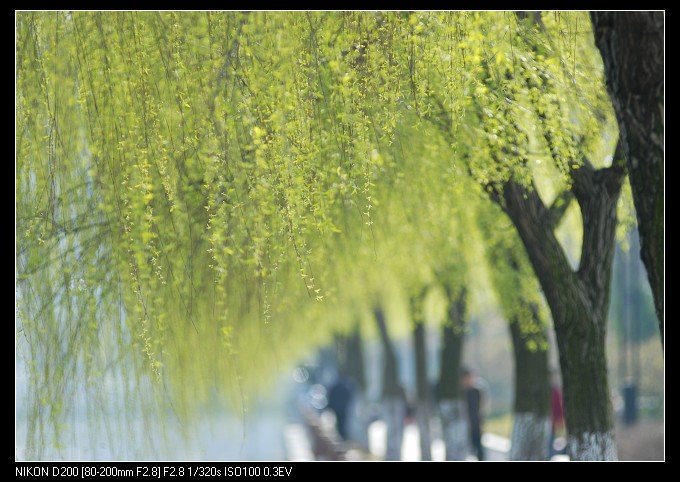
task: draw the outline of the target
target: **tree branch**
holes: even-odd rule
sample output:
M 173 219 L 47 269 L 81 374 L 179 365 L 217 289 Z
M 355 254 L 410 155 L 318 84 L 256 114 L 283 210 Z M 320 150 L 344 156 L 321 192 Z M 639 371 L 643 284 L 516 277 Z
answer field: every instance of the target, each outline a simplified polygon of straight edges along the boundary
M 544 25 L 542 20 L 542 16 L 540 11 L 516 11 L 515 13 L 519 20 L 523 20 L 528 18 L 532 20 L 530 21 L 538 25 L 544 30 Z
M 554 227 L 551 221 L 550 211 L 544 204 L 535 188 L 529 188 L 513 181 L 509 181 L 504 184 L 502 194 L 502 207 L 514 224 L 521 238 L 535 271 L 543 286 L 543 290 L 551 306 L 558 306 L 550 298 L 558 295 L 562 291 L 558 285 L 571 280 L 576 281 L 575 275 L 563 250 L 554 233 Z
M 621 181 L 626 172 L 621 142 L 618 141 L 611 166 L 599 169 L 594 168 L 587 158 L 583 158 L 584 164 L 580 168 L 571 170 L 571 175 L 573 182 L 573 186 L 572 190 L 580 205 L 582 206 L 592 198 L 592 193 L 601 187 L 606 189 L 608 194 L 618 196 L 620 188 Z
M 570 190 L 564 190 L 554 200 L 549 209 L 546 209 L 545 218 L 543 222 L 549 226 L 554 230 L 558 226 L 571 203 L 574 198 L 574 193 Z

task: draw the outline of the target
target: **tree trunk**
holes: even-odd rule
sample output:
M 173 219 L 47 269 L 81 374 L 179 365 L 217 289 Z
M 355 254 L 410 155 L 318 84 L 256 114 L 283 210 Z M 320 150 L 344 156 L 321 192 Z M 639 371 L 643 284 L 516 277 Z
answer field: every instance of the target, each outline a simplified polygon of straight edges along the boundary
M 376 308 L 374 312 L 379 329 L 383 346 L 384 358 L 382 401 L 383 410 L 382 414 L 387 427 L 387 438 L 385 459 L 390 461 L 401 460 L 401 447 L 403 439 L 404 421 L 406 414 L 406 402 L 404 392 L 398 378 L 397 358 L 387 331 L 384 315 L 380 308 Z
M 416 420 L 419 431 L 421 454 L 421 461 L 431 461 L 431 433 L 430 429 L 431 407 L 430 391 L 427 372 L 426 337 L 424 321 L 422 320 L 421 301 L 418 297 L 417 299 L 412 300 L 412 310 L 414 326 L 413 331 L 417 395 L 416 412 Z
M 521 412 L 515 411 L 513 419 L 513 424 L 511 440 L 510 460 L 515 461 L 543 461 L 548 459 L 550 439 L 550 418 L 546 415 L 539 415 L 532 411 Z
M 406 415 L 406 405 L 403 399 L 395 397 L 387 397 L 382 400 L 382 416 L 385 421 L 387 428 L 386 438 L 387 437 L 385 461 L 397 461 L 401 460 L 401 451 L 403 439 L 404 425 L 404 419 Z
M 515 364 L 515 391 L 514 414 L 510 458 L 512 460 L 536 461 L 548 459 L 548 449 L 550 441 L 550 393 L 548 359 L 548 351 L 544 346 L 532 349 L 528 346 L 527 334 L 521 329 L 519 320 L 515 319 L 510 324 L 510 329 L 513 345 Z M 541 324 L 536 305 L 531 305 L 530 310 L 534 318 L 535 326 L 545 331 Z
M 469 451 L 469 442 L 466 403 L 462 396 L 460 380 L 464 327 L 465 300 L 466 292 L 463 287 L 455 298 L 449 290 L 447 290 L 450 305 L 448 312 L 449 318 L 443 327 L 443 342 L 439 383 L 437 388 L 438 402 L 445 446 L 446 460 L 465 460 Z
M 556 324 L 556 333 L 559 349 L 562 374 L 565 418 L 568 436 L 569 452 L 571 460 L 615 460 L 617 456 L 616 448 L 614 443 L 612 410 L 607 375 L 607 367 L 605 350 L 606 316 L 596 315 L 600 319 L 591 321 L 588 312 L 590 303 L 580 303 L 575 297 L 582 297 L 584 293 L 570 293 L 571 303 L 564 304 L 565 319 Z
M 490 277 L 504 315 L 507 319 L 513 345 L 515 388 L 514 414 L 510 456 L 510 460 L 547 460 L 550 441 L 550 390 L 548 360 L 548 342 L 546 327 L 540 318 L 538 307 L 541 298 L 539 286 L 518 236 L 514 233 L 499 228 L 497 223 L 501 213 L 491 211 L 479 213 L 478 222 L 487 241 L 486 254 L 488 261 L 493 268 Z
M 354 440 L 367 451 L 369 446 L 368 431 L 368 409 L 366 401 L 366 385 L 362 338 L 358 328 L 346 338 L 346 370 L 348 374 L 354 382 L 356 390 L 353 404 L 350 411 L 349 430 L 350 436 Z
M 595 41 L 601 53 L 604 65 L 608 89 L 618 120 L 620 131 L 620 142 L 624 151 L 637 215 L 641 245 L 641 257 L 646 268 L 653 295 L 658 318 L 662 344 L 664 333 L 664 119 L 664 12 L 610 12 L 591 12 Z
M 503 206 L 518 230 L 552 312 L 558 345 L 564 392 L 564 405 L 570 457 L 574 460 L 616 460 L 616 450 L 613 440 L 613 417 L 608 383 L 605 350 L 606 318 L 609 301 L 616 221 L 616 209 L 623 173 L 619 160 L 615 159 L 611 167 L 595 171 L 588 163 L 573 172 L 573 193 L 580 206 L 583 222 L 583 238 L 580 265 L 577 272 L 573 272 L 553 231 L 550 214 L 535 189 L 531 190 L 511 181 L 505 184 L 502 195 Z
M 431 403 L 419 401 L 416 413 L 416 421 L 419 433 L 419 438 L 421 453 L 421 461 L 432 461 L 432 456 L 431 452 L 432 440 L 430 427 L 431 415 L 432 417 Z
M 347 373 L 353 380 L 357 388 L 363 391 L 366 389 L 365 364 L 364 365 L 363 345 L 360 330 L 359 332 L 358 326 L 346 339 L 346 356 L 345 365 Z

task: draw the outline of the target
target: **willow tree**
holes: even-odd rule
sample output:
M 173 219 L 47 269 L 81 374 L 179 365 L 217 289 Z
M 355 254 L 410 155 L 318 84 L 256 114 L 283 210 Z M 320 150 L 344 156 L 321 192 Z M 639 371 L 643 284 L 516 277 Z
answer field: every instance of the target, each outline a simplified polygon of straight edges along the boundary
M 622 172 L 616 164 L 603 168 L 612 109 L 603 102 L 601 67 L 587 36 L 588 16 L 580 13 L 544 16 L 540 27 L 517 23 L 516 15 L 500 12 L 250 12 L 77 12 L 17 13 L 16 215 L 18 327 L 20 350 L 30 364 L 34 427 L 64 418 L 64 401 L 80 384 L 91 386 L 118 360 L 129 359 L 140 380 L 152 379 L 181 411 L 207 398 L 213 386 L 237 394 L 286 351 L 292 357 L 303 345 L 327 335 L 333 323 L 321 325 L 301 316 L 309 302 L 326 302 L 335 293 L 329 283 L 340 250 L 377 249 L 376 219 L 399 234 L 408 230 L 408 220 L 396 213 L 375 214 L 390 196 L 409 200 L 409 187 L 424 171 L 419 164 L 438 166 L 429 178 L 435 188 L 470 176 L 507 210 L 523 241 L 553 313 L 559 345 L 573 458 L 612 456 L 611 420 L 603 346 L 615 201 Z M 580 269 L 573 272 L 554 234 L 551 213 L 533 185 L 543 176 L 532 171 L 525 152 L 534 138 L 557 166 L 557 186 L 572 190 L 582 210 L 584 235 Z M 423 149 L 423 158 L 400 156 L 398 129 L 412 132 L 411 141 Z M 432 132 L 444 133 L 450 141 L 435 154 L 426 149 Z M 265 338 L 272 350 L 250 350 Z
M 541 22 L 510 20 L 509 32 L 515 34 L 496 43 L 492 51 L 486 42 L 471 43 L 471 53 L 478 61 L 471 127 L 472 138 L 487 142 L 469 145 L 470 169 L 487 188 L 491 197 L 504 209 L 518 231 L 551 310 L 554 321 L 564 388 L 565 412 L 571 458 L 579 460 L 616 459 L 616 449 L 613 436 L 613 419 L 606 368 L 605 337 L 616 224 L 616 211 L 624 170 L 620 153 L 612 156 L 615 137 L 613 113 L 605 91 L 601 66 L 595 53 L 591 35 L 576 35 L 577 29 L 588 30 L 588 18 L 583 16 L 565 17 L 556 14 L 543 16 Z M 564 203 L 576 199 L 582 219 L 583 235 L 577 269 L 573 268 L 555 232 Z M 536 185 L 529 154 L 532 142 L 562 176 L 561 185 L 553 186 L 553 203 L 546 203 Z M 558 48 L 558 42 L 566 43 L 571 49 L 568 53 Z M 541 31 L 546 35 L 547 42 L 536 42 Z M 479 28 L 494 29 L 493 25 L 481 24 Z

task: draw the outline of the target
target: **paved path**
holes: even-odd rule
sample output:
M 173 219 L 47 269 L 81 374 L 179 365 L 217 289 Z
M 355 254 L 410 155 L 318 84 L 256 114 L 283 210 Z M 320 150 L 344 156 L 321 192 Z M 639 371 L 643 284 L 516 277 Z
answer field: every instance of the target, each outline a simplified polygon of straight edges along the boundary
M 651 422 L 643 421 L 632 427 L 617 426 L 617 442 L 620 460 L 664 460 L 664 422 Z M 307 431 L 304 426 L 297 424 L 289 424 L 284 432 L 287 460 L 314 460 L 314 455 Z M 489 433 L 483 435 L 483 442 L 485 446 L 488 459 L 496 461 L 508 460 L 510 441 L 506 438 Z M 402 449 L 402 461 L 420 461 L 419 433 L 416 424 L 407 424 L 405 428 Z M 378 460 L 383 459 L 385 452 L 385 424 L 381 421 L 375 421 L 369 428 L 369 443 L 371 456 Z M 443 461 L 445 456 L 444 442 L 439 438 L 435 438 L 432 443 L 432 456 L 434 461 Z M 568 461 L 568 456 L 553 457 L 553 461 Z M 476 460 L 471 455 L 468 460 Z M 355 458 L 367 458 L 363 455 Z
M 293 461 L 310 461 L 315 459 L 313 450 L 313 446 L 309 436 L 309 430 L 301 424 L 291 423 L 284 430 L 284 436 L 287 459 Z M 386 434 L 386 428 L 385 423 L 379 420 L 372 423 L 369 427 L 369 456 L 378 460 L 382 460 L 385 454 Z M 420 447 L 419 432 L 416 424 L 407 424 L 404 429 L 404 437 L 402 445 L 402 461 L 420 461 Z M 489 433 L 483 435 L 483 441 L 488 459 L 494 461 L 508 460 L 510 441 L 505 438 Z M 432 444 L 432 457 L 434 461 L 445 461 L 445 448 L 443 440 L 439 438 L 434 438 Z M 348 459 L 367 459 L 366 454 L 357 454 L 354 458 L 350 453 Z M 475 461 L 475 457 L 471 455 L 467 460 Z

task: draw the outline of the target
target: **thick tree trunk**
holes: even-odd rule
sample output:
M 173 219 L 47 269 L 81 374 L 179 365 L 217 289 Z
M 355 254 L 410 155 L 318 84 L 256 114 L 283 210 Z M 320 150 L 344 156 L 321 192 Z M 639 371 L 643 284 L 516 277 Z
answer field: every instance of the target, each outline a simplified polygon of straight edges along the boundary
M 617 117 L 620 130 L 620 140 L 626 159 L 637 215 L 641 244 L 641 257 L 645 265 L 652 290 L 659 322 L 662 344 L 664 332 L 664 139 L 664 12 L 602 12 L 591 12 L 595 40 L 603 59 L 608 88 Z
M 577 272 L 572 271 L 561 247 L 554 234 L 550 214 L 536 191 L 527 189 L 513 182 L 505 183 L 502 204 L 518 230 L 552 312 L 558 345 L 564 392 L 564 404 L 570 457 L 575 460 L 616 460 L 616 449 L 613 443 L 613 422 L 605 352 L 606 318 L 609 300 L 616 220 L 616 207 L 624 170 L 616 158 L 612 167 L 596 171 L 587 163 L 573 173 L 574 184 L 572 189 L 581 209 L 584 230 L 580 265 Z
M 431 450 L 431 433 L 430 428 L 431 408 L 431 404 L 429 384 L 427 376 L 426 336 L 424 323 L 422 319 L 422 312 L 420 308 L 421 302 L 419 298 L 412 301 L 412 310 L 414 326 L 413 331 L 417 395 L 416 416 L 416 420 L 419 430 L 421 454 L 421 460 L 426 461 L 432 461 Z
M 616 460 L 617 454 L 614 442 L 612 410 L 610 400 L 610 392 L 607 377 L 607 366 L 605 350 L 606 318 L 603 314 L 596 315 L 600 320 L 589 320 L 590 303 L 579 303 L 576 297 L 583 297 L 584 293 L 577 292 L 565 297 L 565 318 L 556 324 L 556 335 L 559 348 L 562 373 L 565 418 L 568 436 L 569 452 L 571 460 Z
M 527 334 L 522 330 L 518 320 L 514 320 L 510 325 L 515 361 L 515 392 L 514 415 L 510 460 L 547 460 L 550 435 L 550 393 L 548 359 L 548 351 L 543 347 L 531 349 L 527 344 Z M 539 319 L 537 307 L 533 304 L 530 309 L 534 319 L 534 324 L 544 331 Z
M 397 358 L 387 331 L 384 315 L 381 309 L 377 308 L 374 312 L 380 333 L 383 346 L 384 358 L 382 401 L 382 415 L 387 427 L 387 438 L 385 459 L 390 461 L 401 460 L 401 447 L 403 439 L 404 421 L 406 414 L 406 402 L 403 389 L 398 378 Z
M 446 460 L 465 460 L 469 452 L 469 442 L 466 403 L 461 389 L 460 380 L 464 327 L 465 300 L 466 292 L 463 287 L 458 294 L 456 299 L 452 299 L 452 294 L 448 292 L 450 305 L 448 312 L 449 318 L 443 328 L 443 342 L 439 383 L 437 387 L 438 402 L 445 446 Z

